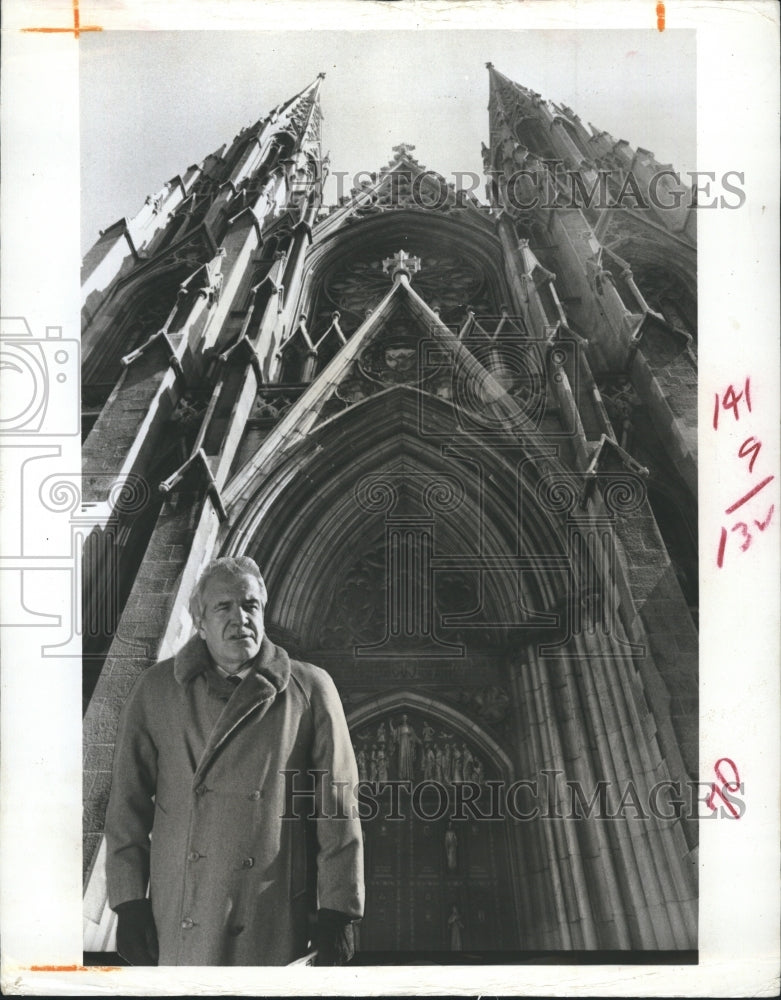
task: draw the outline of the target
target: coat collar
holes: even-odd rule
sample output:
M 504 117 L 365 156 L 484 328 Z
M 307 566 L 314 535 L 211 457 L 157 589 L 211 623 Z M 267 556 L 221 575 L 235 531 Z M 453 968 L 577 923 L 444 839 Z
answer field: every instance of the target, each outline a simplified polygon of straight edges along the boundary
M 277 696 L 287 687 L 290 676 L 290 660 L 285 650 L 277 646 L 264 636 L 260 649 L 252 664 L 252 669 L 228 700 L 210 733 L 194 774 L 192 787 L 197 787 L 217 755 L 236 730 L 252 715 L 257 720 L 267 712 Z M 174 657 L 174 676 L 183 687 L 196 677 L 210 670 L 211 660 L 206 643 L 196 635 Z
M 259 650 L 252 664 L 252 671 L 269 681 L 278 694 L 287 687 L 290 676 L 290 660 L 286 651 L 272 642 L 265 634 Z M 185 644 L 174 656 L 174 675 L 176 680 L 183 685 L 210 668 L 212 662 L 205 641 L 196 634 L 188 640 Z

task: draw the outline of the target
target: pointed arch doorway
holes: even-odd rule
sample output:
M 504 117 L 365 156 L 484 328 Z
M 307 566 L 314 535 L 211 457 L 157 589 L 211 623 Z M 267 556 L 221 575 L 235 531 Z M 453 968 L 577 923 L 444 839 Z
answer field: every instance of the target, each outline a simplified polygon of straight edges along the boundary
M 429 954 L 500 951 L 519 948 L 517 909 L 518 876 L 513 863 L 512 832 L 505 819 L 489 818 L 490 781 L 498 788 L 510 764 L 500 747 L 464 715 L 448 705 L 408 690 L 371 699 L 347 715 L 362 783 L 362 805 L 365 852 L 366 915 L 358 930 L 357 945 L 365 957 L 391 952 Z

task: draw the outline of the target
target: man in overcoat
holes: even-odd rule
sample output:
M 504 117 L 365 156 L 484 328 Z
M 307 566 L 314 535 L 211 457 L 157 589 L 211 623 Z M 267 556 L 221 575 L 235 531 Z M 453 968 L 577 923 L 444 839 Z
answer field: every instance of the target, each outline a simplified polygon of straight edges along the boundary
M 217 559 L 204 570 L 190 601 L 197 634 L 172 658 L 156 664 L 143 672 L 124 706 L 118 732 L 106 822 L 108 902 L 118 915 L 117 951 L 132 964 L 189 965 L 284 965 L 305 954 L 310 939 L 318 947 L 317 964 L 340 964 L 351 958 L 351 921 L 362 917 L 364 892 L 362 836 L 354 798 L 358 775 L 345 717 L 334 683 L 324 670 L 292 659 L 265 635 L 263 621 L 266 591 L 258 566 L 250 558 Z

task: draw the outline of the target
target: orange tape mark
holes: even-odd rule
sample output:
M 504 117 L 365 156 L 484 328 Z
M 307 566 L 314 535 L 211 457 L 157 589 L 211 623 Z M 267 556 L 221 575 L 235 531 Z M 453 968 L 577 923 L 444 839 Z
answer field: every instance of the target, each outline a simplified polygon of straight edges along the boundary
M 660 1 L 656 4 L 657 25 L 658 32 L 663 32 L 665 29 L 665 3 Z
M 82 972 L 86 971 L 109 972 L 118 971 L 123 967 L 103 966 L 88 966 L 75 965 L 33 965 L 29 967 L 29 971 L 38 972 Z
M 24 32 L 29 33 L 73 33 L 75 38 L 79 38 L 81 32 L 91 31 L 91 32 L 104 30 L 101 26 L 82 26 L 80 23 L 79 0 L 72 0 L 73 10 L 73 27 L 64 28 L 50 27 L 29 27 L 20 29 Z

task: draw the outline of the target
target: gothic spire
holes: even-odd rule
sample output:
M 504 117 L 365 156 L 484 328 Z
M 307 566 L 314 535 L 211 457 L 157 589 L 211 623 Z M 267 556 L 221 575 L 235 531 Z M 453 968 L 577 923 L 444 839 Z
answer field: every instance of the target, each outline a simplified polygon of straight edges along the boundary
M 315 79 L 287 101 L 279 105 L 264 119 L 257 123 L 256 129 L 259 133 L 270 124 L 276 126 L 279 131 L 292 130 L 300 143 L 320 141 L 320 125 L 323 117 L 320 107 L 319 92 L 325 73 L 321 71 Z

